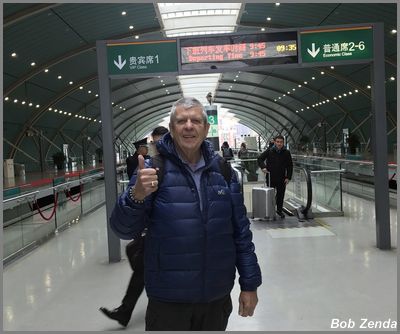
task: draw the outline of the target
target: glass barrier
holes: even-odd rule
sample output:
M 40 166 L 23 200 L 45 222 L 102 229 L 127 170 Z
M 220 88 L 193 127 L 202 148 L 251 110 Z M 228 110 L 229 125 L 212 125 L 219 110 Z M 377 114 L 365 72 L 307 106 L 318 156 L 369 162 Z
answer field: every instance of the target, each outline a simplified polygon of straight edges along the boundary
M 17 257 L 29 251 L 37 245 L 58 232 L 79 221 L 80 216 L 89 213 L 105 203 L 104 177 L 104 173 L 97 170 L 93 170 L 87 173 L 65 178 L 65 177 L 54 178 L 50 187 L 46 184 L 45 186 L 33 191 L 34 188 L 25 188 L 16 196 L 9 195 L 3 202 L 3 264 L 7 264 Z M 118 170 L 118 177 L 122 173 Z

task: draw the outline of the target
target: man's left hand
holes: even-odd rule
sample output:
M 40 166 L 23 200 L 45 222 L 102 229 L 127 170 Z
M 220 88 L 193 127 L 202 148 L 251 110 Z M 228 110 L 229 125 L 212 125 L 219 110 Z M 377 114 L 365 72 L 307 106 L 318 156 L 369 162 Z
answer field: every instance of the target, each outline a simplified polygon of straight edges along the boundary
M 255 308 L 258 302 L 257 291 L 241 291 L 239 298 L 239 315 L 243 317 L 252 316 L 253 316 Z
M 286 186 L 289 182 L 289 179 L 287 178 L 285 178 L 284 182 Z

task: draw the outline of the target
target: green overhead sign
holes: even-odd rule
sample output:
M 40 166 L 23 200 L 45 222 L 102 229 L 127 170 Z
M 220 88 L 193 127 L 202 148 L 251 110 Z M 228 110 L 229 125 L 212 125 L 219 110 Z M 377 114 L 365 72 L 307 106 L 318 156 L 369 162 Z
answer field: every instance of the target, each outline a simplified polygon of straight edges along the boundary
M 305 63 L 312 62 L 338 61 L 343 60 L 352 60 L 373 59 L 373 32 L 372 27 L 368 26 L 363 27 L 340 28 L 330 29 L 326 29 L 303 31 L 300 32 L 301 50 L 302 61 Z
M 177 49 L 176 40 L 167 40 L 165 41 L 133 42 L 121 43 L 113 43 L 107 44 L 107 54 L 108 70 L 110 75 L 127 74 L 155 73 L 172 72 L 178 72 L 177 62 Z

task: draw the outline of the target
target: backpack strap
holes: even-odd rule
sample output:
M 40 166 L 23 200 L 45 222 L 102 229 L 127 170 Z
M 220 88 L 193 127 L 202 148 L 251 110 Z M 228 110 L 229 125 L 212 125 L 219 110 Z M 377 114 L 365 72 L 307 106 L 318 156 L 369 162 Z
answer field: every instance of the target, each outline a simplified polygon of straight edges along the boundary
M 229 186 L 230 186 L 232 175 L 232 170 L 229 162 L 226 160 L 222 158 L 219 158 L 218 160 L 220 171 L 228 185 Z
M 158 168 L 157 174 L 158 178 L 158 184 L 159 186 L 162 182 L 164 177 L 164 160 L 160 154 L 158 154 L 152 157 L 152 167 L 154 168 Z

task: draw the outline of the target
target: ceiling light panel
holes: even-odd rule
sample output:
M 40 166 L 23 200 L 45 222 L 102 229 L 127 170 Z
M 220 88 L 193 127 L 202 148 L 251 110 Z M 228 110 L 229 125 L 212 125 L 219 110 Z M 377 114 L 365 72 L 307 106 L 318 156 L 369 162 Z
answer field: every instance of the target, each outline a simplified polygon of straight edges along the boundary
M 241 6 L 241 3 L 178 3 L 170 4 L 160 3 L 158 6 L 164 26 L 164 32 L 167 37 L 188 36 L 207 34 L 211 33 L 213 34 L 230 33 L 236 30 L 236 23 Z M 209 15 L 210 19 L 205 18 Z

